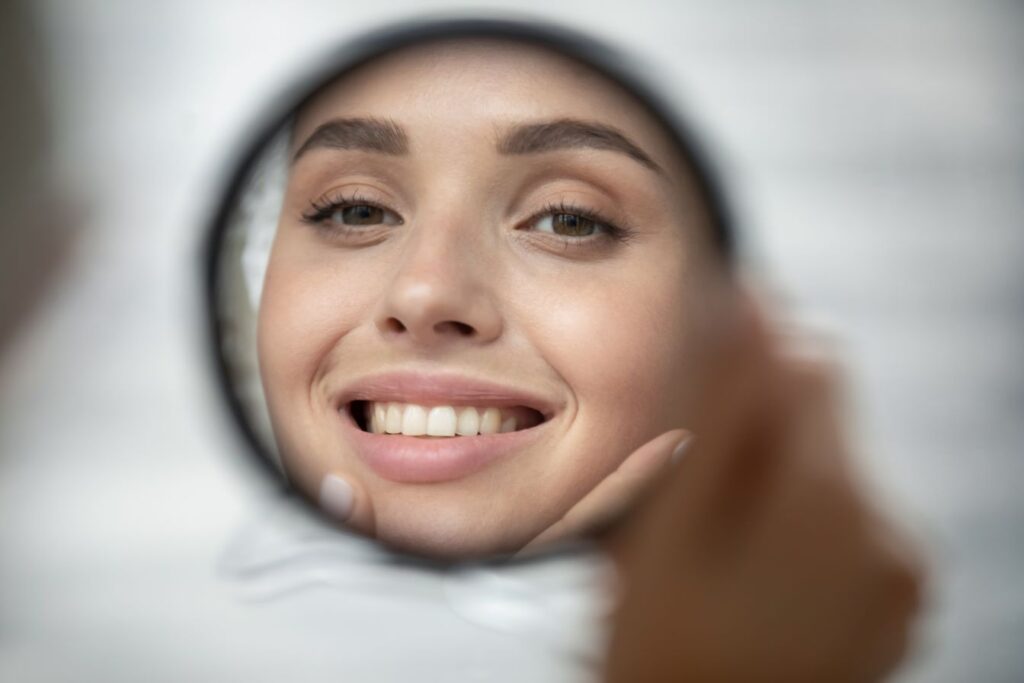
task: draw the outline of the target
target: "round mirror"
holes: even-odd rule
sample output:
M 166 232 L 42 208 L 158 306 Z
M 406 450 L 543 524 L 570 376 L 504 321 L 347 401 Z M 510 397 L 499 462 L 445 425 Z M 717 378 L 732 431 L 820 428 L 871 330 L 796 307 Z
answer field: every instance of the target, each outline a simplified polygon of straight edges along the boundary
M 642 461 L 645 444 L 671 438 L 681 444 L 700 391 L 701 354 L 716 343 L 711 322 L 730 284 L 731 230 L 713 177 L 689 130 L 623 54 L 578 34 L 546 25 L 508 20 L 446 20 L 392 27 L 349 44 L 277 101 L 243 151 L 217 212 L 208 253 L 208 302 L 215 352 L 228 400 L 264 469 L 333 521 L 401 551 L 444 560 L 507 556 L 608 526 L 657 476 L 657 466 Z

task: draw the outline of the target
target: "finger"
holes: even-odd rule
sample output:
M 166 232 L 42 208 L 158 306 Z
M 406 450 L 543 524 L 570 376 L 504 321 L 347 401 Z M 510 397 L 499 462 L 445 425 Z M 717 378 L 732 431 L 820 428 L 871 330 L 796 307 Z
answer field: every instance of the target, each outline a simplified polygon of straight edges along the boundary
M 780 498 L 849 516 L 851 525 L 856 522 L 863 528 L 871 528 L 866 519 L 871 507 L 866 488 L 858 475 L 851 453 L 850 441 L 846 430 L 836 365 L 825 357 L 793 356 L 783 351 L 781 373 L 786 389 L 786 432 L 780 442 L 785 461 L 785 480 L 780 483 Z
M 740 542 L 770 504 L 787 458 L 785 443 L 798 420 L 793 405 L 799 399 L 788 381 L 784 363 L 780 360 L 774 335 L 763 313 L 750 295 L 739 292 L 731 305 L 735 306 L 729 326 L 723 326 L 715 347 L 707 354 L 701 395 L 702 399 L 692 422 L 695 439 L 692 451 L 667 481 L 665 487 L 638 511 L 637 522 L 649 518 L 665 537 L 690 538 L 678 547 L 693 544 L 726 552 Z
M 763 314 L 749 295 L 738 293 L 729 327 L 723 328 L 714 349 L 707 356 L 701 403 L 696 412 L 693 428 L 697 441 L 693 452 L 674 479 L 677 490 L 671 497 L 690 511 L 703 510 L 714 500 L 720 500 L 728 489 L 747 486 L 753 481 L 752 476 L 765 459 L 762 455 L 771 445 L 780 407 L 780 385 L 772 340 Z
M 706 409 L 695 424 L 703 448 L 720 452 L 714 457 L 694 456 L 693 467 L 703 464 L 706 478 L 718 485 L 708 485 L 695 474 L 688 475 L 695 485 L 718 495 L 725 489 L 731 494 L 720 499 L 742 505 L 754 502 L 784 460 L 794 467 L 793 459 L 812 460 L 801 464 L 811 474 L 824 468 L 845 474 L 846 436 L 843 432 L 839 366 L 835 360 L 835 344 L 827 336 L 780 326 L 774 313 L 772 321 L 751 293 L 741 293 L 740 316 L 745 320 L 718 359 L 723 369 L 707 393 Z
M 863 600 L 858 631 L 852 635 L 863 646 L 857 649 L 855 658 L 850 660 L 849 671 L 861 673 L 857 681 L 880 681 L 897 668 L 911 650 L 915 634 L 916 618 L 923 604 L 926 577 L 926 571 L 922 558 L 913 546 L 908 546 L 908 539 L 882 519 L 875 530 L 875 538 L 882 552 L 875 559 L 871 575 L 872 580 Z
M 321 511 L 332 521 L 371 535 L 374 529 L 374 517 L 372 505 L 368 496 L 355 478 L 335 472 L 329 472 L 322 480 L 319 490 L 318 503 Z
M 678 429 L 663 434 L 646 443 L 629 455 L 614 472 L 604 479 L 561 518 L 530 542 L 524 549 L 531 550 L 559 539 L 578 535 L 605 526 L 622 514 L 669 464 L 682 455 L 691 437 L 689 431 Z
M 703 331 L 692 385 L 699 402 L 690 417 L 695 440 L 691 451 L 656 494 L 647 499 L 608 539 L 610 548 L 632 543 L 628 529 L 634 527 L 647 528 L 643 536 L 662 547 L 666 538 L 680 538 L 697 533 L 710 537 L 723 536 L 719 517 L 737 517 L 720 507 L 740 504 L 746 496 L 742 486 L 733 483 L 746 477 L 749 483 L 759 479 L 751 476 L 757 460 L 776 437 L 758 434 L 771 420 L 763 414 L 775 407 L 771 391 L 779 391 L 771 340 L 764 314 L 748 293 L 735 288 L 731 292 L 718 298 L 716 311 Z

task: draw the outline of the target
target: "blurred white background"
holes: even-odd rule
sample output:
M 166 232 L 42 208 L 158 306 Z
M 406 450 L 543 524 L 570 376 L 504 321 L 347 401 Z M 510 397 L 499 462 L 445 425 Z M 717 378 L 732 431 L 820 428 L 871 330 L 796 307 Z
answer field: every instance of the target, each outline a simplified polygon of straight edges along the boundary
M 228 165 L 259 111 L 293 74 L 347 36 L 392 18 L 463 6 L 445 2 L 313 0 L 155 3 L 48 0 L 34 5 L 55 115 L 56 150 L 80 237 L 68 267 L 0 364 L 0 680 L 586 680 L 581 662 L 532 638 L 476 625 L 453 609 L 439 577 L 404 578 L 406 590 L 336 590 L 327 585 L 260 602 L 243 599 L 219 569 L 226 547 L 272 497 L 248 476 L 241 447 L 214 394 L 200 331 L 199 244 Z M 1024 674 L 1024 500 L 1024 124 L 1024 4 L 1017 2 L 777 2 L 633 0 L 619 3 L 494 2 L 474 8 L 511 9 L 563 21 L 630 48 L 661 68 L 659 75 L 696 121 L 729 174 L 751 257 L 805 318 L 821 321 L 838 337 L 855 395 L 865 469 L 932 552 L 935 589 L 918 651 L 896 679 L 905 682 L 1018 682 Z

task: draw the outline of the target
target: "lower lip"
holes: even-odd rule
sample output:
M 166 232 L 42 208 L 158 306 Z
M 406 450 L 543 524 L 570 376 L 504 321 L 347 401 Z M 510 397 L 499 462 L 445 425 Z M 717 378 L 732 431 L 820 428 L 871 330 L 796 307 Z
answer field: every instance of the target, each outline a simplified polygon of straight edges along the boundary
M 358 426 L 348 410 L 343 409 L 338 412 L 346 431 L 355 445 L 357 455 L 377 474 L 387 480 L 403 483 L 429 483 L 456 480 L 470 475 L 484 468 L 492 462 L 513 455 L 533 442 L 547 422 L 519 431 L 486 435 L 446 437 L 419 437 L 365 432 Z

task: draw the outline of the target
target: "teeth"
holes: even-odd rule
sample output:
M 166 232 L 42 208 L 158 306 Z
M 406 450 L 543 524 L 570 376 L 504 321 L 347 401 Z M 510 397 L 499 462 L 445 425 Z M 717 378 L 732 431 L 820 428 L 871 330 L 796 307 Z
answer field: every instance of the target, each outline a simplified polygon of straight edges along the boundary
M 424 407 L 413 404 L 406 405 L 402 415 L 401 432 L 403 435 L 414 436 L 424 435 L 427 431 L 427 411 Z
M 514 432 L 517 427 L 517 419 L 514 415 L 503 416 L 501 409 L 494 407 L 481 408 L 461 406 L 429 406 L 391 402 L 370 402 L 367 409 L 369 431 L 376 434 L 401 434 L 411 436 L 433 436 L 437 437 L 470 436 Z
M 456 429 L 456 415 L 453 407 L 445 406 L 438 406 L 430 409 L 427 419 L 426 433 L 431 436 L 454 436 Z
M 501 421 L 500 411 L 495 408 L 487 408 L 483 413 L 480 421 L 479 434 L 491 434 L 498 433 Z
M 461 435 L 477 435 L 479 430 L 479 412 L 474 408 L 463 408 L 459 410 L 456 430 L 456 434 Z
M 399 404 L 392 403 L 387 405 L 385 427 L 385 432 L 389 434 L 397 434 L 402 432 L 402 425 L 403 421 L 402 417 L 403 411 Z

